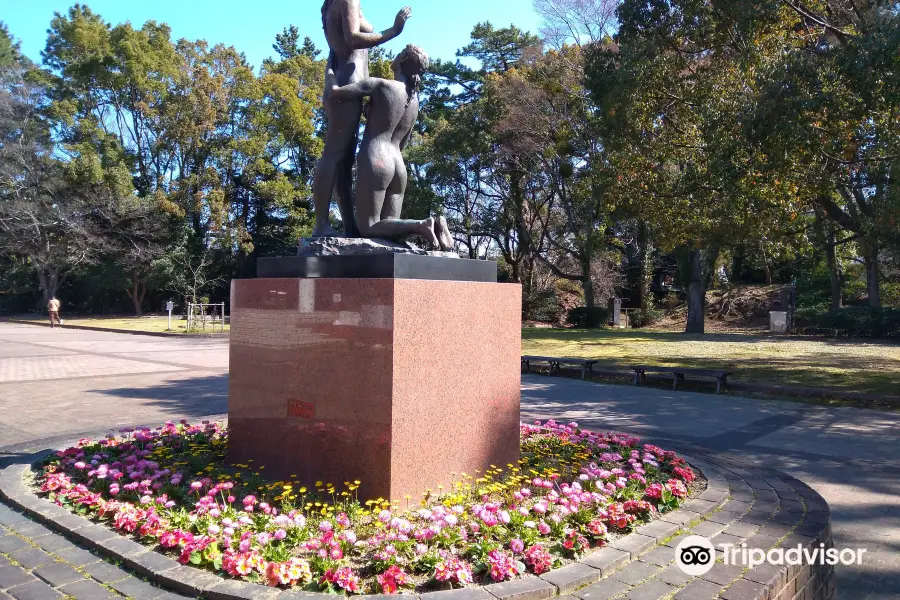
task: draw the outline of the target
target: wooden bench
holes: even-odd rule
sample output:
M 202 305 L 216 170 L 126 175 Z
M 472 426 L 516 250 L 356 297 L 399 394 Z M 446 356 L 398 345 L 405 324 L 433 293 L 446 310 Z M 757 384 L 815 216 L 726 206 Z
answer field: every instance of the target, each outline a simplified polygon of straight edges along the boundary
M 584 380 L 588 371 L 592 372 L 593 366 L 597 361 L 595 360 L 572 358 L 547 357 L 543 356 L 522 356 L 521 363 L 525 368 L 527 372 L 530 372 L 530 366 L 532 362 L 549 363 L 550 367 L 550 375 L 560 372 L 561 365 L 573 365 L 581 368 L 581 378 Z
M 635 374 L 634 379 L 634 385 L 638 385 L 641 380 L 646 381 L 646 372 L 671 374 L 673 378 L 673 385 L 672 389 L 676 390 L 679 381 L 684 381 L 686 376 L 707 377 L 716 379 L 717 384 L 716 393 L 720 393 L 723 386 L 727 388 L 727 379 L 731 372 L 714 370 L 673 367 L 669 367 L 647 366 L 640 365 L 631 367 Z

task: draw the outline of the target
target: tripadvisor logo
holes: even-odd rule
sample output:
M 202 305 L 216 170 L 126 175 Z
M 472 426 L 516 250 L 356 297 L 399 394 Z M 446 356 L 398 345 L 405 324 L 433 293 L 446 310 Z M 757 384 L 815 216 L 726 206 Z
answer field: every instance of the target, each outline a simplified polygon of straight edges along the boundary
M 811 548 L 800 545 L 788 548 L 773 548 L 767 551 L 757 548 L 748 548 L 745 543 L 738 546 L 723 543 L 721 547 L 725 564 L 733 564 L 744 565 L 752 568 L 766 563 L 781 566 L 823 565 L 834 566 L 839 564 L 844 566 L 861 565 L 863 556 L 868 549 L 851 549 L 847 548 L 840 550 L 820 543 L 818 547 Z
M 752 568 L 766 563 L 778 566 L 829 565 L 861 565 L 866 549 L 845 549 L 841 550 L 821 544 L 817 547 L 809 548 L 800 545 L 790 548 L 772 548 L 767 551 L 759 548 L 748 548 L 747 544 L 736 545 L 730 544 L 722 544 L 719 549 L 725 565 L 738 565 Z M 710 571 L 715 564 L 716 556 L 715 547 L 709 539 L 701 536 L 689 536 L 680 542 L 676 549 L 676 563 L 683 572 L 692 576 L 701 576 Z
M 692 576 L 700 576 L 709 572 L 715 564 L 715 559 L 716 551 L 709 539 L 699 536 L 689 536 L 680 542 L 676 549 L 676 565 L 685 573 Z

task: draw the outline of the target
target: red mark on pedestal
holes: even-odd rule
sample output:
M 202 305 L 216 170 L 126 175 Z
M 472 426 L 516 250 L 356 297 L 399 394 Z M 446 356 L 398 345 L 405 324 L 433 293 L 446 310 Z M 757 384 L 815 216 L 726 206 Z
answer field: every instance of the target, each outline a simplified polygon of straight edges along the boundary
M 315 403 L 296 400 L 288 400 L 288 416 L 294 417 L 306 420 L 314 420 L 315 416 Z

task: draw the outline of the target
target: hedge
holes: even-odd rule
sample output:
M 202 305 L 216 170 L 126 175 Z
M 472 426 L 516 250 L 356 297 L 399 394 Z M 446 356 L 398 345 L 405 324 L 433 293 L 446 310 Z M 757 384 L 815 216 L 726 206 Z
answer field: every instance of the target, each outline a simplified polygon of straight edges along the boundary
M 858 337 L 885 338 L 900 337 L 900 309 L 894 308 L 875 308 L 859 306 L 853 306 L 839 309 L 826 310 L 813 308 L 801 309 L 796 312 L 796 326 L 802 330 L 821 330 L 841 336 Z

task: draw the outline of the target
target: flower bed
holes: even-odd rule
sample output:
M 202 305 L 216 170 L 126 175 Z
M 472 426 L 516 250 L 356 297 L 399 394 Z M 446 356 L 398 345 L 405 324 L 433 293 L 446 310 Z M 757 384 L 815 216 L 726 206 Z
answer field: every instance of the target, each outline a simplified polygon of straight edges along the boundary
M 47 460 L 38 478 L 40 492 L 62 506 L 105 523 L 144 542 L 178 554 L 178 560 L 267 585 L 344 593 L 394 593 L 407 589 L 442 589 L 513 579 L 527 573 L 540 574 L 574 559 L 651 519 L 655 513 L 673 510 L 687 495 L 696 475 L 677 455 L 623 434 L 603 434 L 552 422 L 521 426 L 521 461 L 483 474 L 454 474 L 454 484 L 413 504 L 410 498 L 399 504 L 378 499 L 363 502 L 357 498 L 358 480 L 339 486 L 318 481 L 310 490 L 293 481 L 266 482 L 263 466 L 255 469 L 248 464 L 229 465 L 225 460 L 228 433 L 216 423 L 194 425 L 169 423 L 157 429 L 138 429 L 99 441 L 85 440 Z

